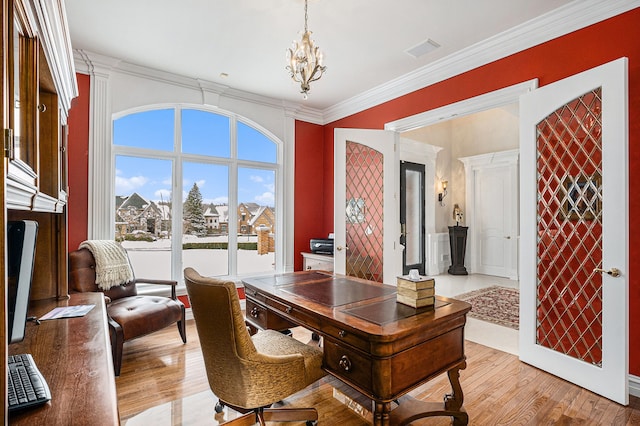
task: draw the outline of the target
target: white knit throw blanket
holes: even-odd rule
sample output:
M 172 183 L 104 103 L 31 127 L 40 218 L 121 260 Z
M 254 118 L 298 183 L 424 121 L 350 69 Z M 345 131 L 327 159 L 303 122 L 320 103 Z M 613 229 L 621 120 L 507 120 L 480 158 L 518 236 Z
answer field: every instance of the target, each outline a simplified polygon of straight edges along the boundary
M 118 242 L 111 240 L 87 240 L 80 244 L 79 249 L 86 248 L 92 252 L 96 262 L 96 283 L 101 290 L 108 290 L 112 287 L 117 286 L 132 281 L 134 277 L 126 251 Z

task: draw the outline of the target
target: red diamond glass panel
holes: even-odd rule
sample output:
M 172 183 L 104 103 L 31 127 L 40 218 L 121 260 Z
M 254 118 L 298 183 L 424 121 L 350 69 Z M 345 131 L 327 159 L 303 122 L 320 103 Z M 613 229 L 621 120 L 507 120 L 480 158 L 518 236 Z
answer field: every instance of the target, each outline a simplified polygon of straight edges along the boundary
M 346 275 L 382 282 L 383 270 L 383 154 L 376 150 L 356 142 L 346 141 L 346 198 L 345 202 L 346 216 L 346 245 L 348 249 L 346 256 Z
M 537 125 L 538 236 L 537 243 L 537 344 L 598 366 L 602 366 L 602 275 L 592 271 L 600 266 L 602 258 L 602 200 L 601 87 L 560 107 Z

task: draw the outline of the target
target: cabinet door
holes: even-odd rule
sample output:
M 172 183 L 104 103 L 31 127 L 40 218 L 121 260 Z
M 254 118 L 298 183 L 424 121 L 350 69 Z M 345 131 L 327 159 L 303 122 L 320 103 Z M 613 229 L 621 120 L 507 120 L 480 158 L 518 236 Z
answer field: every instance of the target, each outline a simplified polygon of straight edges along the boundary
M 14 7 L 10 9 L 10 19 L 8 45 L 9 109 L 9 127 L 13 133 L 13 142 L 10 148 L 8 177 L 12 180 L 18 181 L 35 191 L 37 186 L 38 158 L 38 116 L 37 112 L 38 98 L 38 43 L 29 25 L 25 9 L 20 1 L 13 1 Z M 24 194 L 24 198 L 28 198 L 29 194 Z

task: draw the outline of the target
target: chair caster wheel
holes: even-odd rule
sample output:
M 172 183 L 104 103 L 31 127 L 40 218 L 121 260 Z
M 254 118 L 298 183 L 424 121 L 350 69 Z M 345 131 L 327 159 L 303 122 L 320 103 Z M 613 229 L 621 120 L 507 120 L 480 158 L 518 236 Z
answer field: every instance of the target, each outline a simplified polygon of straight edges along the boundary
M 309 420 L 307 421 L 306 422 L 306 426 L 315 426 L 319 423 L 318 422 L 317 420 L 311 421 L 313 420 Z
M 218 413 L 222 413 L 224 408 L 224 404 L 222 402 L 218 401 L 215 406 L 215 412 Z

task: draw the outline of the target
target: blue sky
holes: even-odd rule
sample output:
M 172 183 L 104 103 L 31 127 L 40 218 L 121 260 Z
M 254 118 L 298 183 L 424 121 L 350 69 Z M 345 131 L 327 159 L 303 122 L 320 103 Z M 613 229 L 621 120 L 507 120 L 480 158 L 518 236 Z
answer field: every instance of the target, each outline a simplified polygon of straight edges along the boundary
M 128 195 L 135 192 L 150 200 L 156 201 L 169 200 L 171 196 L 172 162 L 167 159 L 155 159 L 116 155 L 116 195 Z M 174 144 L 174 112 L 171 108 L 132 114 L 114 121 L 114 143 L 118 145 L 172 152 Z M 182 110 L 181 118 L 182 130 L 180 139 L 185 153 L 205 155 L 209 161 L 213 157 L 230 158 L 230 121 L 228 117 L 203 111 L 193 110 Z M 227 165 L 185 161 L 183 167 L 182 200 L 196 182 L 206 203 L 227 204 L 229 194 L 229 169 Z M 275 171 L 254 168 L 238 167 L 238 201 L 243 202 L 253 202 L 263 205 L 274 206 Z M 258 131 L 242 123 L 238 123 L 237 129 L 238 139 L 238 157 L 245 160 L 276 162 L 276 145 Z

